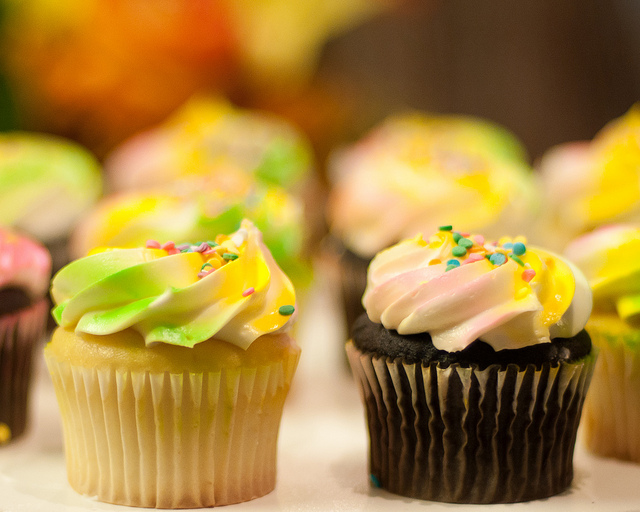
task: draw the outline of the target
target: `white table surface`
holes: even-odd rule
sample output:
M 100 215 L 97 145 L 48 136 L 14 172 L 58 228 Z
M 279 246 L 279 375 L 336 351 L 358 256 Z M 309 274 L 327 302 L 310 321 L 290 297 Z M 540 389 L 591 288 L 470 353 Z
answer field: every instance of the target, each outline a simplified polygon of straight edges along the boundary
M 283 417 L 279 442 L 278 479 L 275 491 L 254 501 L 229 506 L 224 510 L 249 511 L 400 511 L 500 510 L 536 512 L 573 511 L 640 512 L 640 465 L 599 458 L 588 454 L 578 444 L 575 460 L 575 480 L 569 490 L 555 497 L 526 503 L 505 505 L 451 505 L 408 499 L 369 486 L 367 471 L 367 439 L 363 410 L 357 390 L 346 369 L 340 345 L 345 336 L 330 284 L 326 282 L 314 289 L 305 302 L 307 314 L 300 317 L 297 333 L 303 353 Z M 101 503 L 77 494 L 71 489 L 66 480 L 61 427 L 53 389 L 41 358 L 38 358 L 32 405 L 31 427 L 24 438 L 0 449 L 0 512 L 125 511 L 131 508 Z

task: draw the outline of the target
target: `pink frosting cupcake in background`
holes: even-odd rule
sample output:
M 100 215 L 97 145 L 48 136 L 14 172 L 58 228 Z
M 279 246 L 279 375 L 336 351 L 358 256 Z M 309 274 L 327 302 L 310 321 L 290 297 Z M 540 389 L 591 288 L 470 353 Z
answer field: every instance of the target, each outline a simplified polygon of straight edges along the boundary
M 463 225 L 495 237 L 505 234 L 526 233 L 537 206 L 538 197 L 536 184 L 523 147 L 516 137 L 504 128 L 485 120 L 460 116 L 430 115 L 416 112 L 389 118 L 355 144 L 335 153 L 332 170 L 333 184 L 329 199 L 327 215 L 332 237 L 338 247 L 347 320 L 349 326 L 362 309 L 360 302 L 365 285 L 366 267 L 373 255 L 385 247 L 418 232 L 428 233 L 443 224 Z
M 40 244 L 24 236 L 9 230 L 0 228 L 0 445 L 21 436 L 25 431 L 27 424 L 29 391 L 31 379 L 32 360 L 35 344 L 43 337 L 48 315 L 48 302 L 46 298 L 51 271 L 51 259 L 47 250 Z
M 557 250 L 563 250 L 572 239 L 597 227 L 612 223 L 640 221 L 640 106 L 635 105 L 626 114 L 610 122 L 596 134 L 592 141 L 581 141 L 565 143 L 552 148 L 544 154 L 538 165 L 539 174 L 545 202 L 536 229 L 536 237 L 544 239 L 549 246 Z

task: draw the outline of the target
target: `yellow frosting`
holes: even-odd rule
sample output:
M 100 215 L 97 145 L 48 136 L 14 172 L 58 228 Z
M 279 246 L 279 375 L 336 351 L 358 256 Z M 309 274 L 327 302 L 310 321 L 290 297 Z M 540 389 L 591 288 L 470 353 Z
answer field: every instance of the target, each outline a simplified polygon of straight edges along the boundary
M 640 253 L 640 228 L 632 225 L 613 225 L 600 228 L 575 240 L 567 247 L 566 254 L 585 274 L 593 291 L 595 307 L 600 311 L 616 310 L 621 318 L 629 322 L 637 323 L 640 312 Z

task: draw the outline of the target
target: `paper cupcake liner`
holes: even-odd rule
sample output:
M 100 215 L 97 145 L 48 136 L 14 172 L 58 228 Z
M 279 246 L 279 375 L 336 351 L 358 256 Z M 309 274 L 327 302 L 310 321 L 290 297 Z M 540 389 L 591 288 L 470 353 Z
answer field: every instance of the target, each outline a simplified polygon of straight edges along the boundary
M 216 372 L 179 374 L 130 372 L 74 366 L 47 356 L 47 362 L 53 381 L 62 416 L 69 483 L 76 491 L 106 502 L 140 507 L 179 508 L 209 507 L 245 501 L 265 495 L 275 488 L 277 439 L 283 404 L 297 364 L 299 352 L 292 352 L 280 362 L 258 367 L 227 370 Z
M 32 361 L 35 344 L 43 337 L 49 305 L 45 299 L 28 308 L 0 317 L 0 425 L 3 433 L 0 440 L 0 444 L 19 437 L 26 430 L 29 392 L 32 375 Z
M 640 330 L 629 330 L 624 333 L 610 333 L 591 324 L 587 325 L 594 344 L 600 351 L 595 369 L 591 389 L 585 403 L 582 438 L 587 448 L 599 455 L 640 462 Z
M 502 369 L 497 364 L 482 370 L 454 365 L 444 369 L 437 365 L 405 364 L 399 359 L 372 356 L 361 352 L 349 341 L 347 348 L 349 359 L 364 400 L 370 439 L 369 464 L 372 483 L 397 494 L 427 500 L 456 503 L 506 503 L 532 500 L 557 494 L 569 486 L 573 475 L 572 460 L 578 423 L 593 367 L 593 356 L 576 363 L 564 363 L 553 368 L 549 363 L 537 369 L 532 365 L 521 371 L 514 364 Z

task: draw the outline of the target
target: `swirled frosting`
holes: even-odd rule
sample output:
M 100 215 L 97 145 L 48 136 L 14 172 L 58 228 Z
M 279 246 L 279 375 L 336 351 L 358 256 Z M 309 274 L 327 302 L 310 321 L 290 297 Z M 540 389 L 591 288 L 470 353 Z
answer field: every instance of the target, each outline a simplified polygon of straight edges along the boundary
M 390 118 L 357 144 L 338 153 L 333 160 L 335 184 L 330 197 L 328 212 L 332 232 L 353 252 L 368 259 L 378 251 L 418 232 L 431 232 L 444 222 L 464 225 L 492 236 L 511 231 L 526 222 L 534 209 L 537 189 L 531 170 L 525 162 L 524 151 L 515 137 L 500 127 L 478 119 L 451 116 L 431 117 L 419 113 Z
M 636 105 L 621 117 L 610 122 L 590 141 L 566 143 L 551 149 L 541 159 L 539 167 L 541 179 L 548 204 L 542 222 L 556 231 L 561 239 L 555 245 L 562 248 L 573 238 L 596 227 L 611 223 L 640 222 L 640 105 Z
M 54 317 L 60 326 L 80 332 L 97 335 L 111 334 L 130 328 L 141 333 L 147 345 L 159 342 L 189 347 L 213 337 L 246 349 L 257 337 L 288 327 L 295 308 L 295 294 L 290 281 L 277 265 L 262 241 L 261 234 L 251 222 L 244 220 L 239 230 L 229 236 L 220 235 L 213 241 L 203 242 L 196 246 L 187 244 L 176 247 L 171 241 L 162 245 L 153 241 L 148 242 L 146 248 L 105 250 L 75 261 L 62 269 L 53 279 L 51 293 L 55 303 Z
M 0 225 L 14 227 L 27 232 L 41 240 L 47 242 L 66 235 L 72 226 L 80 217 L 100 196 L 102 188 L 101 170 L 97 160 L 87 151 L 70 141 L 48 135 L 24 133 L 0 133 Z
M 637 256 L 640 252 L 640 228 L 635 225 L 612 225 L 599 228 L 572 241 L 567 247 L 565 255 L 577 265 L 585 274 L 593 291 L 594 308 L 598 311 L 616 310 L 621 318 L 630 323 L 640 326 L 640 260 Z
M 401 242 L 377 254 L 370 264 L 367 287 L 362 301 L 370 319 L 401 334 L 430 333 L 435 348 L 452 352 L 464 349 L 476 339 L 484 340 L 496 350 L 517 348 L 547 342 L 552 338 L 574 336 L 584 327 L 591 311 L 591 292 L 584 276 L 571 264 L 559 256 L 541 249 L 526 246 L 523 239 L 502 239 L 498 242 L 486 243 L 482 236 L 455 232 L 448 225 L 425 241 L 421 235 Z
M 134 137 L 117 148 L 106 161 L 105 166 L 112 187 L 116 190 L 147 189 L 151 186 L 166 185 L 188 176 L 223 175 L 229 171 L 250 173 L 262 182 L 290 188 L 303 180 L 311 168 L 312 158 L 309 144 L 293 126 L 273 115 L 235 108 L 232 104 L 220 98 L 206 97 L 197 97 L 188 102 L 162 125 Z

